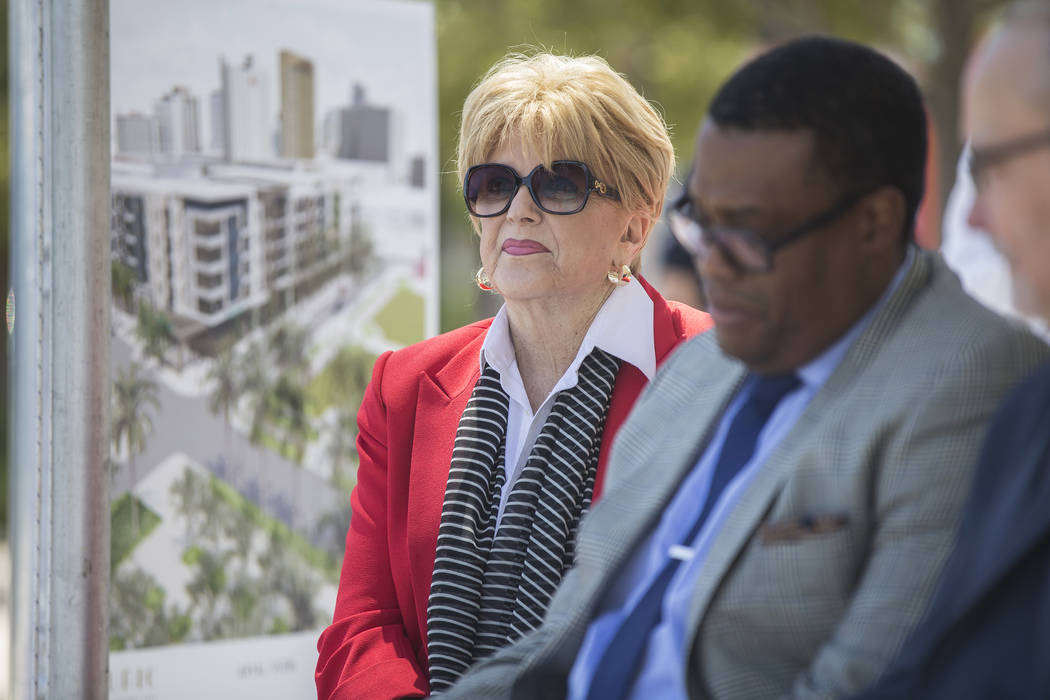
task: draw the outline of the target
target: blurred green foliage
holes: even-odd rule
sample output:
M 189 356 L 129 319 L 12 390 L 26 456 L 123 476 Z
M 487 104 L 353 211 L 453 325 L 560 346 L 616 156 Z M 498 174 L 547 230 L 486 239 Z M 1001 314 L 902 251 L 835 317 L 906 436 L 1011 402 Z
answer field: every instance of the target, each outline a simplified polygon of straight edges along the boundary
M 801 34 L 828 33 L 872 44 L 898 58 L 917 75 L 926 90 L 941 139 L 942 196 L 950 186 L 957 152 L 956 120 L 959 70 L 980 26 L 1005 0 L 698 0 L 576 0 L 570 3 L 559 0 L 435 0 L 438 44 L 442 230 L 442 330 L 458 327 L 475 319 L 478 294 L 471 279 L 479 264 L 477 246 L 459 194 L 455 173 L 455 150 L 461 105 L 472 86 L 493 63 L 509 51 L 537 48 L 576 55 L 595 53 L 604 57 L 664 113 L 677 152 L 679 177 L 684 175 L 691 159 L 695 130 L 714 91 L 739 63 L 763 47 Z

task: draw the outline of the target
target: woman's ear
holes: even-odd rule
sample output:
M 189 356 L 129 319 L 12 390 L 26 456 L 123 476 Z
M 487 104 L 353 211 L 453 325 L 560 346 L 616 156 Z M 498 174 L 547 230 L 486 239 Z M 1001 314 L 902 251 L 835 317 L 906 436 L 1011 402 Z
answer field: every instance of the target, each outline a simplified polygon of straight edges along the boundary
M 644 246 L 656 220 L 650 214 L 643 212 L 634 212 L 627 221 L 619 242 L 624 254 L 622 258 L 626 261 L 632 261 L 636 259 Z

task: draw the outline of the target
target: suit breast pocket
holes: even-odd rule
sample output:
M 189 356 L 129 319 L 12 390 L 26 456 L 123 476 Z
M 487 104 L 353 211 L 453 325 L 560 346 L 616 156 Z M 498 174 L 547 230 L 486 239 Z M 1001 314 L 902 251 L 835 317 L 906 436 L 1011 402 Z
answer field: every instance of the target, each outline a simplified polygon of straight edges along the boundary
M 857 547 L 852 529 L 846 525 L 784 536 L 782 532 L 764 538 L 762 529 L 753 538 L 729 573 L 709 612 L 714 618 L 736 619 L 772 643 L 776 639 L 801 653 L 814 648 L 829 636 L 847 607 L 856 577 Z
M 853 544 L 853 534 L 847 517 L 831 514 L 765 522 L 761 526 L 747 549 L 740 573 L 744 581 L 763 582 L 771 595 L 827 598 L 831 599 L 848 597 L 852 584 L 855 554 Z M 747 569 L 754 569 L 750 574 L 745 573 Z

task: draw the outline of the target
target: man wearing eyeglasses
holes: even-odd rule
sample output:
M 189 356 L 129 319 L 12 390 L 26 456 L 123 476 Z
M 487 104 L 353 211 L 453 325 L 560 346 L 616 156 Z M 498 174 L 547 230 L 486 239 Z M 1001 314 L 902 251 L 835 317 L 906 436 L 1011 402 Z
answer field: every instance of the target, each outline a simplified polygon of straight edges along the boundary
M 957 544 L 923 621 L 879 682 L 861 697 L 865 700 L 919 698 L 926 700 L 1050 697 L 1050 364 L 1046 364 L 1013 391 L 990 425 L 960 529 Z M 1014 5 L 1003 27 L 992 37 L 977 67 L 970 105 L 972 154 L 971 169 L 977 190 L 970 223 L 987 231 L 1011 266 L 1014 302 L 1020 310 L 1050 321 L 1050 5 L 1044 2 Z
M 639 401 L 613 447 L 605 495 L 579 529 L 576 565 L 565 578 L 541 627 L 464 678 L 450 697 L 581 698 L 832 698 L 857 692 L 876 678 L 918 621 L 953 542 L 986 422 L 1006 389 L 1047 355 L 1041 343 L 970 299 L 937 255 L 918 250 L 912 240 L 913 221 L 923 193 L 926 141 L 924 106 L 914 81 L 889 59 L 863 46 L 829 38 L 805 38 L 776 48 L 742 67 L 717 93 L 700 128 L 692 171 L 671 220 L 676 235 L 697 258 L 715 330 L 683 344 Z

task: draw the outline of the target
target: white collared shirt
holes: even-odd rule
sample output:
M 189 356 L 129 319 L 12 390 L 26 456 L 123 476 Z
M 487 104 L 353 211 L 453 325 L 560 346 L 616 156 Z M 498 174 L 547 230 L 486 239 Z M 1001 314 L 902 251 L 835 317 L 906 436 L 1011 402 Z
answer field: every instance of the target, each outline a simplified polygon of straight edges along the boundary
M 499 511 L 501 517 L 513 483 L 521 471 L 554 403 L 553 398 L 558 392 L 575 386 L 578 382 L 578 370 L 583 360 L 597 347 L 636 367 L 649 381 L 654 377 L 656 365 L 653 325 L 654 309 L 652 300 L 638 281 L 633 278 L 628 284 L 614 289 L 596 315 L 586 333 L 574 359 L 534 414 L 518 369 L 505 306 L 501 307 L 490 326 L 480 352 L 480 364 L 482 371 L 487 363 L 499 372 L 501 384 L 509 399 L 505 455 L 506 477 L 501 496 Z

